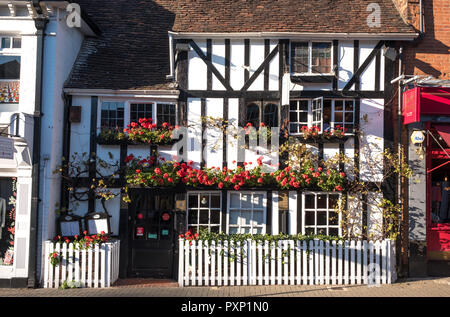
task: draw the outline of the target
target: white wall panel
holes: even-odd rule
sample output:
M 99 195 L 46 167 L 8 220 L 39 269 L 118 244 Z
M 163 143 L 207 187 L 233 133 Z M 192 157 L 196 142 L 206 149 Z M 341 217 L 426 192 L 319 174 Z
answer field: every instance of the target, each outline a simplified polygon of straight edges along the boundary
M 375 90 L 375 67 L 376 63 L 374 57 L 360 77 L 360 90 L 367 90 L 371 91 Z M 373 50 L 377 43 L 376 42 L 372 42 L 360 41 L 360 52 L 359 65 L 363 64 L 366 59 L 370 54 Z
M 265 58 L 265 47 L 264 40 L 250 40 L 250 52 L 249 57 L 250 55 L 250 72 L 249 77 L 251 77 L 263 62 Z M 261 72 L 255 80 L 248 90 L 264 90 L 264 72 Z
M 127 155 L 134 154 L 132 155 L 136 158 L 144 159 L 150 156 L 150 146 L 148 145 L 128 145 L 127 150 Z
M 222 38 L 221 40 L 212 40 L 212 54 L 211 59 L 213 64 L 222 76 L 225 78 L 225 42 Z M 225 88 L 222 84 L 213 73 L 212 75 L 212 89 L 215 90 L 225 90 Z
M 113 235 L 119 235 L 119 231 L 120 209 L 120 200 L 121 198 L 120 193 L 120 189 L 111 189 L 111 193 L 112 192 L 118 196 L 106 201 L 105 204 L 106 209 L 109 215 L 111 215 L 110 222 L 111 231 Z M 95 203 L 95 207 L 97 212 L 102 212 L 104 211 L 103 207 L 101 203 L 101 200 L 97 199 Z
M 269 64 L 269 90 L 279 90 L 279 52 L 278 52 Z M 270 52 L 278 45 L 278 41 L 276 41 L 272 40 L 270 44 Z
M 350 79 L 352 78 L 353 74 L 353 64 L 354 60 L 353 56 L 354 52 L 354 41 L 339 41 L 339 55 L 338 60 L 339 64 L 338 71 L 338 90 L 342 90 Z M 354 91 L 354 85 L 349 89 Z
M 202 137 L 201 124 L 201 98 L 188 98 L 187 111 L 188 135 L 188 160 L 192 160 L 195 168 L 199 168 L 202 160 L 202 142 L 201 135 Z
M 289 194 L 289 234 L 294 235 L 299 233 L 300 228 L 297 228 L 297 203 L 298 195 L 296 191 L 290 191 Z
M 228 118 L 229 126 L 234 127 L 227 130 L 227 167 L 233 169 L 237 167 L 237 150 L 238 144 L 237 140 L 232 133 L 236 133 L 236 129 L 238 125 L 239 111 L 239 100 L 235 98 L 232 99 L 229 99 L 228 114 Z
M 383 124 L 384 120 L 383 110 L 384 111 L 384 99 L 376 99 L 372 100 L 368 99 L 361 99 L 360 108 L 360 122 L 361 126 L 360 145 L 360 179 L 363 181 L 370 181 L 374 182 L 382 180 L 383 176 L 383 161 L 384 141 L 383 136 L 384 128 Z
M 119 165 L 120 163 L 120 147 L 111 145 L 98 145 L 97 148 L 97 156 L 101 159 L 109 164 L 113 165 L 115 164 Z M 117 166 L 116 168 L 110 167 L 112 168 L 103 168 L 99 166 L 97 166 L 97 168 L 101 174 L 106 176 L 111 175 L 117 170 Z M 120 176 L 118 175 L 115 177 L 117 178 Z
M 347 175 L 348 178 L 352 180 L 354 179 L 354 153 L 355 155 L 354 146 L 354 138 L 352 137 L 347 140 L 344 145 L 344 154 L 348 162 L 345 163 L 344 167 L 344 171 Z
M 188 54 L 188 90 L 207 90 L 207 66 L 204 62 L 192 48 Z M 197 40 L 196 43 L 206 56 L 206 40 Z
M 245 49 L 244 40 L 231 40 L 230 43 L 230 83 L 231 87 L 235 90 L 239 90 L 243 87 L 244 83 L 244 77 L 245 53 Z
M 206 167 L 222 167 L 223 155 L 223 134 L 220 128 L 209 128 L 205 130 L 206 144 L 204 151 L 205 159 L 205 163 Z M 209 98 L 211 99 L 206 99 L 206 116 L 214 118 L 223 118 L 223 99 L 219 99 L 217 98 L 213 99 Z
M 367 227 L 368 225 L 367 231 L 368 235 L 373 237 L 375 239 L 381 239 L 383 236 L 383 213 L 382 209 L 377 206 L 381 203 L 383 196 L 381 193 L 373 192 L 369 192 L 367 196 L 368 206 L 367 213 L 368 211 L 367 220 Z
M 339 144 L 337 143 L 324 143 L 323 150 L 324 160 L 335 158 L 339 155 Z

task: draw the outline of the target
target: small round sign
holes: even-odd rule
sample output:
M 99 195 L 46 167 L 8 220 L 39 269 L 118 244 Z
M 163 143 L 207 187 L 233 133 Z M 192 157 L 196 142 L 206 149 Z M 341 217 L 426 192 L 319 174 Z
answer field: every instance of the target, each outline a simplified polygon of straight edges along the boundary
M 414 144 L 420 144 L 424 142 L 425 138 L 425 136 L 422 131 L 418 130 L 420 131 L 413 131 L 413 133 L 411 135 L 411 142 Z
M 168 213 L 164 213 L 162 216 L 162 220 L 167 221 L 170 219 L 170 215 Z

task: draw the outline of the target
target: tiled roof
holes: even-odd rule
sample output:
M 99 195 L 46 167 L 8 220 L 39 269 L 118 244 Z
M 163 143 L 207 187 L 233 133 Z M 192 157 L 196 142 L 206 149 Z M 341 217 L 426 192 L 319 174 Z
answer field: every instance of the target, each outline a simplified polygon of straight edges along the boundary
M 68 88 L 105 89 L 171 89 L 166 77 L 169 73 L 168 31 L 183 32 L 210 32 L 214 33 L 243 32 L 282 32 L 347 33 L 414 33 L 414 29 L 404 23 L 391 0 L 221 0 L 125 0 L 104 1 L 98 0 L 78 0 L 77 2 L 102 32 L 98 38 L 86 38 L 66 86 Z M 381 27 L 369 27 L 366 20 L 371 11 L 367 11 L 367 6 L 374 2 L 380 5 Z

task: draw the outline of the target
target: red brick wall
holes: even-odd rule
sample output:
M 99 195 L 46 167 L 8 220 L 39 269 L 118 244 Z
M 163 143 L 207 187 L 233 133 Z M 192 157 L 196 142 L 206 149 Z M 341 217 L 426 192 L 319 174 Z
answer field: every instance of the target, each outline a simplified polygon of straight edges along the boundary
M 407 75 L 431 75 L 436 78 L 441 79 L 450 79 L 450 0 L 423 0 L 423 21 L 424 35 L 422 39 L 414 44 L 408 44 L 404 46 L 404 73 Z M 403 15 L 404 19 L 413 25 L 419 31 L 419 0 L 393 0 L 399 10 Z M 407 10 L 405 10 L 405 5 L 407 1 Z

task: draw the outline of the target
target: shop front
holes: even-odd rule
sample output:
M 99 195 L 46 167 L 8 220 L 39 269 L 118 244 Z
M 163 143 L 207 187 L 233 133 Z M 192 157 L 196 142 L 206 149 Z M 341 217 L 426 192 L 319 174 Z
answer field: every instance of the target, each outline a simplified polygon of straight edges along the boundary
M 409 183 L 409 210 L 410 240 L 424 240 L 427 271 L 428 275 L 446 275 L 450 273 L 450 157 L 450 87 L 422 86 L 415 86 L 403 92 L 403 123 L 408 126 L 410 139 L 409 152 L 410 164 L 413 170 L 413 176 Z

